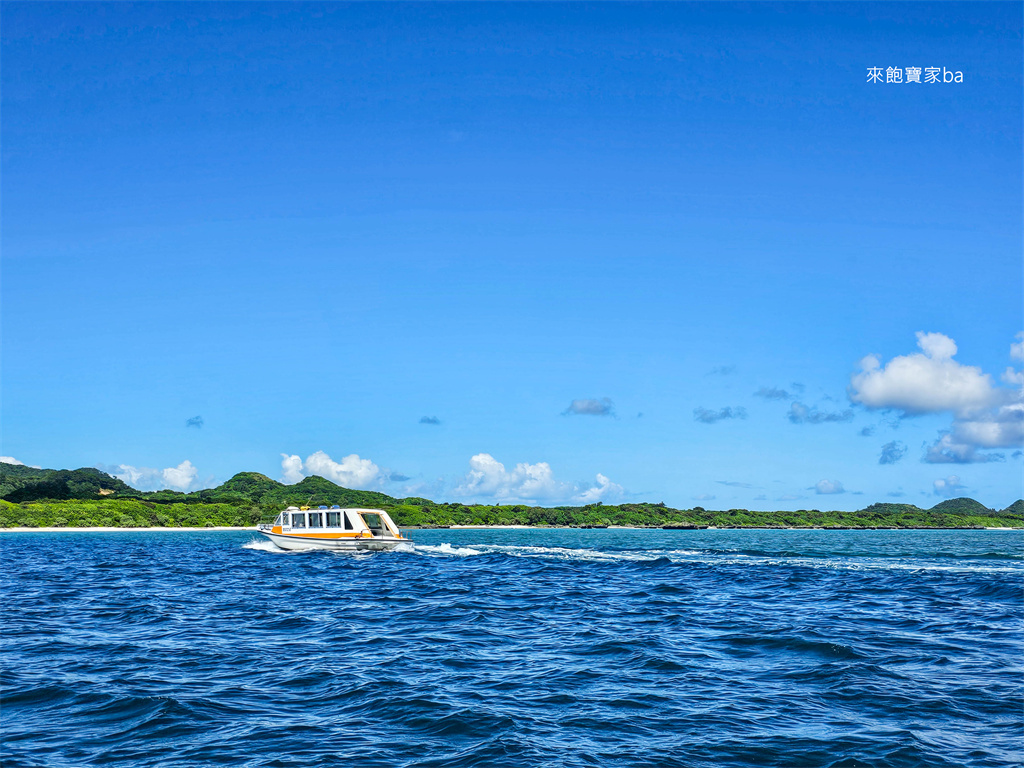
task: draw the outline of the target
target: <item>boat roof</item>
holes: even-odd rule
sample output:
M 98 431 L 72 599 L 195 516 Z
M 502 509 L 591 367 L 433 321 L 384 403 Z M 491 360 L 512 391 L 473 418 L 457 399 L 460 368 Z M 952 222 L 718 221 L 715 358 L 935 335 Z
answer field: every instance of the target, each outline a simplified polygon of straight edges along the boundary
M 338 505 L 325 506 L 327 505 L 320 505 L 316 507 L 306 507 L 302 508 L 295 506 L 288 506 L 284 511 L 288 512 L 311 511 L 343 511 L 366 512 L 376 513 L 385 512 L 381 509 L 371 508 L 363 508 L 341 507 Z

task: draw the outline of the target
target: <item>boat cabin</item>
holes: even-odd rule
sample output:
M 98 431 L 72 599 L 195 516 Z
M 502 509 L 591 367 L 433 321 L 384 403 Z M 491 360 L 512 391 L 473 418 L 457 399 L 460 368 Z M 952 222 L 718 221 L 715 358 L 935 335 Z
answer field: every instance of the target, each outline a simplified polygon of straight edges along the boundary
M 401 538 L 400 532 L 386 511 L 375 509 L 348 508 L 343 510 L 339 505 L 329 506 L 322 505 L 314 509 L 307 507 L 289 507 L 279 514 L 273 523 L 272 532 L 297 534 L 317 533 L 347 534 L 351 536 L 393 537 Z

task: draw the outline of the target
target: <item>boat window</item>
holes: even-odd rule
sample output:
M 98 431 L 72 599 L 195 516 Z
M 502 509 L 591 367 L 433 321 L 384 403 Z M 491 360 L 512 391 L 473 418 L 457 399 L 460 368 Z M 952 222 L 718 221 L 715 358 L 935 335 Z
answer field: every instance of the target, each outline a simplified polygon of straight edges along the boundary
M 327 512 L 327 527 L 341 527 L 342 524 L 341 519 L 341 512 Z
M 309 528 L 319 528 L 323 527 L 322 520 L 322 513 L 315 513 L 311 512 L 309 515 Z
M 296 513 L 292 515 L 292 528 L 305 528 L 305 513 Z
M 344 530 L 353 530 L 353 525 L 348 515 L 344 515 Z
M 379 514 L 363 513 L 362 517 L 370 531 L 375 535 L 383 535 L 385 531 L 382 520 Z
M 287 524 L 286 517 L 283 512 L 275 518 L 275 520 L 273 524 L 278 526 Z

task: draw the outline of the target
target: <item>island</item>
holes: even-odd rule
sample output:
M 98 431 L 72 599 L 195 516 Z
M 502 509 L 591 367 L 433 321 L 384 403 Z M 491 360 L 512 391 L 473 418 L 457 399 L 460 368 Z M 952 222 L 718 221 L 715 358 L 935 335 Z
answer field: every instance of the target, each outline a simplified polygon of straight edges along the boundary
M 381 508 L 387 511 L 401 528 L 442 528 L 454 526 L 513 526 L 603 528 L 617 526 L 668 529 L 725 528 L 820 528 L 824 529 L 955 528 L 1024 528 L 1024 501 L 1018 500 L 1005 509 L 994 510 L 970 498 L 949 499 L 926 510 L 911 504 L 877 503 L 855 511 L 804 509 L 791 511 L 711 510 L 700 507 L 677 509 L 660 502 L 544 507 L 519 504 L 494 505 L 441 503 L 418 497 L 395 498 L 379 492 L 344 488 L 320 476 L 310 476 L 290 486 L 255 472 L 241 472 L 215 488 L 186 493 L 167 490 L 140 492 L 117 478 L 91 467 L 72 470 L 39 469 L 20 465 L 0 464 L 0 529 L 25 528 L 173 528 L 246 527 L 270 521 L 287 505 Z

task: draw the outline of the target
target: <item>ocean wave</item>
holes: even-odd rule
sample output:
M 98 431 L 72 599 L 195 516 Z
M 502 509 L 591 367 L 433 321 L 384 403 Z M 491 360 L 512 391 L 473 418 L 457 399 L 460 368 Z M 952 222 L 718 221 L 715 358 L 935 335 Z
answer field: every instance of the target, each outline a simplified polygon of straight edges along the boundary
M 1021 712 L 1010 705 L 1024 699 L 1018 640 L 1022 614 L 1019 561 L 988 556 L 998 548 L 1017 552 L 1016 538 L 960 534 L 901 535 L 903 557 L 889 558 L 884 540 L 849 553 L 849 537 L 821 535 L 802 550 L 801 537 L 778 531 L 752 547 L 749 531 L 701 536 L 564 531 L 423 531 L 394 552 L 337 557 L 322 549 L 288 553 L 242 532 L 151 537 L 142 548 L 121 536 L 35 539 L 4 547 L 0 583 L 5 597 L 3 678 L 4 766 L 187 768 L 198 765 L 263 766 L 357 764 L 366 768 L 487 765 L 634 768 L 639 765 L 732 768 L 766 765 L 993 766 L 1020 763 Z M 305 554 L 284 561 L 269 554 Z

